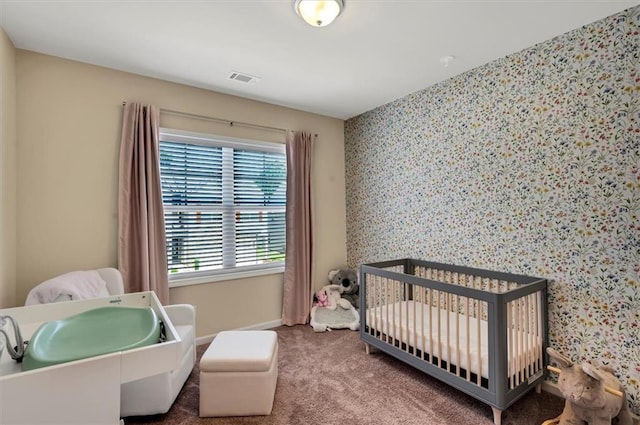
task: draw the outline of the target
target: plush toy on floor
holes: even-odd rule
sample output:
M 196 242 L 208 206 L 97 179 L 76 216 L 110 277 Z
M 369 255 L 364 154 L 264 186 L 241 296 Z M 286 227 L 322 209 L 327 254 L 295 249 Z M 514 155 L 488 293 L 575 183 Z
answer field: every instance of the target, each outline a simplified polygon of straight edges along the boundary
M 339 285 L 326 285 L 314 294 L 314 300 L 310 315 L 311 319 L 310 324 L 313 328 L 315 332 L 320 332 L 329 331 L 333 329 L 339 329 L 348 328 L 354 330 L 359 330 L 359 315 L 357 311 L 346 299 L 340 297 L 343 287 Z
M 357 309 L 359 308 L 359 286 L 357 273 L 353 270 L 345 268 L 341 268 L 329 271 L 328 276 L 329 282 L 334 285 L 338 285 L 342 287 L 342 298 L 350 302 L 353 307 Z
M 321 307 L 325 307 L 331 310 L 335 310 L 339 306 L 344 309 L 348 309 L 350 307 L 350 303 L 346 300 L 341 297 L 342 292 L 343 290 L 341 286 L 337 285 L 326 285 L 318 291 L 316 293 L 314 296 L 314 304 Z
M 549 424 L 570 425 L 632 425 L 633 423 L 623 386 L 608 367 L 597 368 L 590 363 L 586 362 L 579 365 L 575 364 L 568 358 L 549 347 L 546 352 L 559 364 L 560 369 L 549 367 L 552 371 L 559 373 L 558 384 L 559 389 L 566 401 L 562 414 L 557 418 L 544 422 Z

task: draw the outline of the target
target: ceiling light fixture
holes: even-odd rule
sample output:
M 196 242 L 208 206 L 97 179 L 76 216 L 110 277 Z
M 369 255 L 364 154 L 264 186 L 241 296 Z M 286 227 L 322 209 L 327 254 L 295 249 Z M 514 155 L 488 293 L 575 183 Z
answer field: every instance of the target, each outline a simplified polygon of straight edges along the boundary
M 296 0 L 294 6 L 296 13 L 310 25 L 316 27 L 322 27 L 330 24 L 342 11 L 344 7 L 344 0 Z
M 445 68 L 449 66 L 454 60 L 456 56 L 448 55 L 440 58 L 440 63 L 444 65 Z

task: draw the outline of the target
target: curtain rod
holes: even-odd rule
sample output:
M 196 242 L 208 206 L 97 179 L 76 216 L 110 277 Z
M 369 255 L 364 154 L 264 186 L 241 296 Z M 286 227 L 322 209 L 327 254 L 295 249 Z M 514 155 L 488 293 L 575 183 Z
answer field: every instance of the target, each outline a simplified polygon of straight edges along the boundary
M 217 122 L 221 123 L 225 123 L 231 126 L 237 126 L 260 129 L 277 132 L 287 133 L 287 130 L 283 128 L 273 127 L 250 123 L 238 121 L 234 121 L 222 118 L 208 116 L 172 110 L 160 108 L 160 112 L 166 114 L 185 117 Z M 128 102 L 123 101 L 121 106 L 125 106 Z

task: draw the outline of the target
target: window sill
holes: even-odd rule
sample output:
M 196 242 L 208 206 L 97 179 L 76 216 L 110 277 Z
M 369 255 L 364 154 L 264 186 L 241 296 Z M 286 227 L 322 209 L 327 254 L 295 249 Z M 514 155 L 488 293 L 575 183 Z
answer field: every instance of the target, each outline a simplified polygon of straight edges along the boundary
M 284 273 L 284 266 L 280 267 L 276 267 L 264 269 L 240 271 L 193 277 L 185 277 L 172 279 L 169 276 L 169 288 L 172 288 L 210 283 L 255 277 L 260 276 Z

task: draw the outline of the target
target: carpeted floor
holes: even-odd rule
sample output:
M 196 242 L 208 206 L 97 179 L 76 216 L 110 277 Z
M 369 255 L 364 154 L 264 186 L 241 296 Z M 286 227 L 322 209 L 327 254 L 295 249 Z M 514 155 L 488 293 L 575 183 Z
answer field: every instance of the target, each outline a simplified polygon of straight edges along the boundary
M 490 407 L 404 364 L 389 356 L 377 351 L 367 356 L 357 331 L 343 330 L 315 334 L 310 326 L 276 327 L 279 340 L 279 375 L 273 410 L 270 416 L 224 418 L 198 418 L 198 369 L 197 364 L 171 410 L 165 415 L 125 418 L 125 424 L 226 425 L 304 425 L 337 424 L 386 425 L 399 424 L 410 425 L 493 424 L 492 411 Z M 531 392 L 506 410 L 502 416 L 502 425 L 537 425 L 560 414 L 565 400 L 544 392 L 538 394 Z M 198 359 L 207 347 L 198 346 Z

